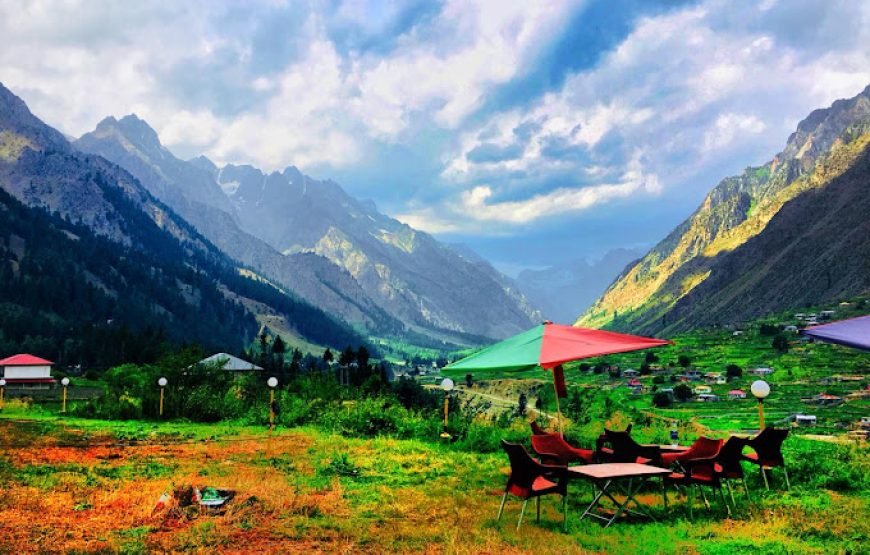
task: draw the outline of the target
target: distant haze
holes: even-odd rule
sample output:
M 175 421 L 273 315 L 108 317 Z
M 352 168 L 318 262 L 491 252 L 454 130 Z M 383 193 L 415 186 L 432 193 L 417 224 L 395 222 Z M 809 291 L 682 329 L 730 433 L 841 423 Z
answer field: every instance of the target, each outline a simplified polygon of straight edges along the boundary
M 531 302 L 540 309 L 545 318 L 558 323 L 573 323 L 581 313 L 593 303 L 628 264 L 643 256 L 644 251 L 633 249 L 615 249 L 605 254 L 601 259 L 591 262 L 580 260 L 541 270 L 524 270 L 519 273 L 516 280 L 522 291 Z

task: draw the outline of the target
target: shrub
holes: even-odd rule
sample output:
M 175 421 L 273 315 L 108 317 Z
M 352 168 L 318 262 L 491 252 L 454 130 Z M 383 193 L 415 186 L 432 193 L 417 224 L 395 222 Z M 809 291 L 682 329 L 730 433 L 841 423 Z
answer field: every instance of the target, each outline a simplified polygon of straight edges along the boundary
M 692 389 L 687 385 L 682 383 L 674 387 L 674 395 L 678 401 L 686 401 L 690 400 L 693 396 Z
M 672 403 L 672 399 L 671 395 L 665 392 L 658 392 L 654 394 L 652 401 L 653 405 L 660 408 L 669 407 Z
M 741 367 L 735 364 L 729 364 L 726 368 L 726 376 L 730 378 L 737 378 L 742 377 L 743 371 Z

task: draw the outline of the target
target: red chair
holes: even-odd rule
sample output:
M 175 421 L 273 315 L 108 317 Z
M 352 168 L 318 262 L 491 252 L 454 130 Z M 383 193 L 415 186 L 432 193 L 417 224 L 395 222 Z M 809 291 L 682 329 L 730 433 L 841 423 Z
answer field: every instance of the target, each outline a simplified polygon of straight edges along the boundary
M 741 480 L 748 502 L 752 502 L 751 501 L 741 462 L 743 449 L 748 441 L 744 438 L 734 436 L 730 436 L 723 446 L 718 456 L 716 469 L 719 474 L 720 478 L 728 489 L 733 505 L 736 505 L 733 492 L 729 482 L 731 480 Z
M 753 464 L 758 465 L 767 490 L 769 491 L 769 482 L 766 474 L 766 470 L 776 467 L 782 467 L 787 487 L 790 490 L 790 484 L 781 448 L 789 433 L 788 429 L 765 428 L 757 435 L 745 443 L 756 452 L 743 455 L 743 459 Z
M 715 440 L 702 437 L 697 439 L 688 451 L 680 454 L 685 456 L 678 461 L 685 471 L 681 472 L 674 472 L 664 478 L 664 485 L 669 484 L 686 487 L 688 495 L 688 501 L 690 518 L 693 518 L 693 503 L 692 486 L 698 487 L 701 492 L 705 505 L 709 511 L 710 505 L 701 486 L 711 487 L 718 490 L 729 515 L 731 511 L 722 491 L 720 476 L 716 469 L 717 460 L 723 445 L 723 439 Z M 665 508 L 667 509 L 667 497 L 665 492 L 664 497 Z
M 581 462 L 585 464 L 592 463 L 594 456 L 594 451 L 587 449 L 575 448 L 566 441 L 560 434 L 552 433 L 547 433 L 531 436 L 531 445 L 536 454 L 540 457 L 542 461 L 551 464 L 568 465 L 574 462 Z
M 501 444 L 510 459 L 511 473 L 507 483 L 498 514 L 498 521 L 501 517 L 509 494 L 519 497 L 524 500 L 518 521 L 517 530 L 520 528 L 529 498 L 535 498 L 537 503 L 537 521 L 540 522 L 540 497 L 549 494 L 558 494 L 562 496 L 564 521 L 564 528 L 567 532 L 567 468 L 563 466 L 550 465 L 542 464 L 532 458 L 523 446 L 502 440 Z
M 549 433 L 551 432 L 548 432 L 544 429 L 535 421 L 530 421 L 530 425 L 532 432 L 533 435 L 544 435 Z

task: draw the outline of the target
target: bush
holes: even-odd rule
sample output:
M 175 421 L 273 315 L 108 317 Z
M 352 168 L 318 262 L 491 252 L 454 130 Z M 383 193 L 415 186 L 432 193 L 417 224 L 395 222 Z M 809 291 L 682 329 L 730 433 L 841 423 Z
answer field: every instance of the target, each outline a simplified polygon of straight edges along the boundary
M 778 352 L 782 354 L 788 352 L 789 348 L 789 341 L 783 334 L 779 334 L 774 337 L 771 346 Z
M 687 385 L 682 383 L 674 387 L 674 395 L 677 400 L 684 402 L 690 400 L 693 396 L 692 389 Z
M 726 376 L 729 378 L 737 378 L 742 377 L 743 371 L 741 367 L 735 364 L 729 364 L 726 368 Z
M 660 385 L 665 383 L 665 379 L 664 376 L 658 375 L 653 377 L 652 382 L 655 384 Z
M 671 395 L 665 392 L 657 392 L 653 397 L 652 402 L 654 406 L 661 408 L 668 407 L 672 405 L 672 399 Z

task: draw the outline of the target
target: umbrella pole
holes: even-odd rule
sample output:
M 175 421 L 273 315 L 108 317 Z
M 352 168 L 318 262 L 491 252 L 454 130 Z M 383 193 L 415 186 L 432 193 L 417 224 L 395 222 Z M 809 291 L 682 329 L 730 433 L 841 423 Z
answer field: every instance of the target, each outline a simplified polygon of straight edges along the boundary
M 556 384 L 555 377 L 554 375 L 553 385 L 556 405 L 557 407 L 557 421 L 560 434 L 563 435 L 563 429 L 562 425 L 560 403 L 558 390 Z

